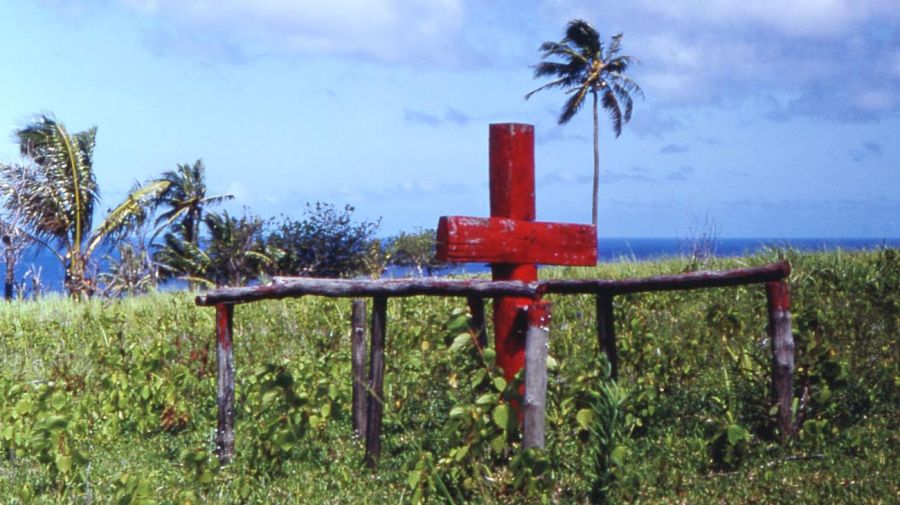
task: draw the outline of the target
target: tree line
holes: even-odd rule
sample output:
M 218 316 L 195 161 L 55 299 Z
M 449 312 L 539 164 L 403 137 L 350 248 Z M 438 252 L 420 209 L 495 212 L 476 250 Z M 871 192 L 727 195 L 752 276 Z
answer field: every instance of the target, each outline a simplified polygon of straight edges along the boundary
M 440 265 L 433 260 L 434 234 L 430 229 L 401 234 L 383 241 L 376 238 L 380 221 L 354 220 L 352 206 L 340 208 L 322 201 L 307 205 L 303 218 L 264 219 L 245 210 L 241 217 L 210 209 L 234 197 L 228 194 L 208 195 L 205 166 L 201 159 L 162 173 L 159 177 L 138 184 L 96 224 L 94 210 L 100 206 L 100 192 L 93 166 L 97 127 L 72 134 L 51 114 L 41 114 L 26 126 L 14 132 L 23 161 L 19 163 L 0 163 L 0 229 L 5 261 L 4 295 L 7 300 L 15 297 L 15 266 L 28 247 L 41 247 L 55 256 L 64 272 L 64 287 L 69 294 L 80 299 L 99 292 L 113 295 L 142 293 L 171 278 L 187 281 L 191 287 L 204 288 L 220 285 L 241 285 L 275 275 L 328 277 L 379 276 L 388 265 L 412 267 L 420 273 Z M 99 271 L 98 251 L 108 255 L 107 269 Z

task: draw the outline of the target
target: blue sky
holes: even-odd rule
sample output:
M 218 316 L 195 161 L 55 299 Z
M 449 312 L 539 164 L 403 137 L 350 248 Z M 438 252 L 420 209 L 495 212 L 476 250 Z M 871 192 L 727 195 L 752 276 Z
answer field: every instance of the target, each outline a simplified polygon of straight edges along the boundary
M 18 161 L 12 133 L 40 112 L 51 112 L 72 131 L 99 126 L 95 165 L 106 208 L 115 204 L 132 184 L 202 157 L 211 191 L 235 194 L 230 211 L 240 213 L 243 206 L 262 216 L 301 215 L 305 203 L 318 200 L 355 206 L 358 218 L 382 219 L 382 234 L 436 225 L 439 215 L 487 215 L 487 129 L 493 122 L 524 122 L 536 125 L 538 219 L 589 223 L 592 156 L 589 108 L 562 128 L 555 123 L 565 95 L 550 90 L 525 101 L 522 96 L 542 83 L 531 78 L 541 41 L 560 39 L 570 18 L 587 18 L 605 36 L 624 31 L 624 52 L 642 61 L 631 74 L 647 94 L 617 140 L 606 122 L 601 125 L 600 237 L 687 237 L 713 223 L 722 237 L 899 237 L 900 221 L 900 13 L 895 0 L 697 0 L 693 1 L 473 0 L 245 0 L 11 0 L 0 2 L 0 133 L 0 161 Z

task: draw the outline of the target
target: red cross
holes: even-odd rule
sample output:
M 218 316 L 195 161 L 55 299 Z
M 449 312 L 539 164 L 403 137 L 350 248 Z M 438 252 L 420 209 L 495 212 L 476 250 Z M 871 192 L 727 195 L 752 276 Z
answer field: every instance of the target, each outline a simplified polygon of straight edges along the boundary
M 597 236 L 595 226 L 535 221 L 534 127 L 526 124 L 491 124 L 490 129 L 490 218 L 446 216 L 440 218 L 437 233 L 437 258 L 452 262 L 486 262 L 491 264 L 493 280 L 517 280 L 527 282 L 538 280 L 536 264 L 591 266 L 597 263 Z M 529 298 L 501 297 L 494 301 L 494 324 L 496 360 L 508 381 L 524 366 L 524 339 L 526 324 L 521 308 L 535 302 Z

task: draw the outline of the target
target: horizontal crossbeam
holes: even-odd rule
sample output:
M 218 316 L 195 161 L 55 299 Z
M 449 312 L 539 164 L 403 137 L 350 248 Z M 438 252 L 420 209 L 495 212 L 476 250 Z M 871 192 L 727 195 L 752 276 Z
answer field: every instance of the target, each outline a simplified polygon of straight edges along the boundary
M 597 243 L 596 228 L 590 225 L 515 220 L 497 217 L 483 218 L 452 216 L 440 217 L 437 233 L 437 249 L 436 256 L 439 260 L 451 262 L 479 262 L 507 264 L 537 264 L 579 266 L 594 266 L 597 262 Z

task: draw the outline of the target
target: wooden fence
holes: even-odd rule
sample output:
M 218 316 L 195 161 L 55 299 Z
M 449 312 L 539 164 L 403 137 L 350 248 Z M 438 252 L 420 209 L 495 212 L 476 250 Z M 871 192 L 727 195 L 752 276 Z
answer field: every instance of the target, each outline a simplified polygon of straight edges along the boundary
M 711 271 L 623 280 L 571 279 L 528 282 L 508 281 L 433 279 L 375 280 L 346 280 L 282 277 L 267 285 L 218 289 L 197 297 L 196 305 L 216 307 L 218 425 L 216 444 L 219 460 L 228 463 L 234 455 L 234 398 L 233 317 L 235 305 L 262 300 L 312 295 L 332 297 L 371 297 L 373 301 L 370 328 L 369 370 L 365 374 L 365 301 L 353 301 L 351 344 L 353 387 L 352 416 L 354 427 L 366 441 L 366 462 L 374 467 L 380 456 L 385 343 L 387 323 L 387 300 L 393 297 L 422 296 L 466 296 L 472 315 L 473 330 L 482 345 L 487 341 L 484 323 L 484 298 L 508 296 L 526 297 L 535 300 L 528 308 L 526 339 L 525 396 L 523 403 L 523 447 L 544 447 L 544 408 L 546 392 L 546 360 L 550 304 L 541 299 L 547 294 L 593 294 L 596 298 L 596 325 L 600 349 L 608 355 L 614 377 L 618 370 L 614 325 L 613 296 L 628 293 L 708 288 L 763 283 L 767 289 L 768 327 L 772 356 L 772 392 L 778 406 L 778 428 L 784 440 L 792 435 L 792 402 L 794 359 L 794 347 L 791 324 L 788 278 L 791 266 L 785 261 L 757 267 L 722 271 Z

